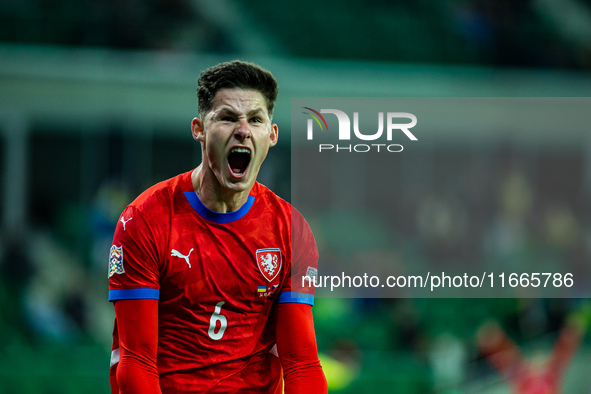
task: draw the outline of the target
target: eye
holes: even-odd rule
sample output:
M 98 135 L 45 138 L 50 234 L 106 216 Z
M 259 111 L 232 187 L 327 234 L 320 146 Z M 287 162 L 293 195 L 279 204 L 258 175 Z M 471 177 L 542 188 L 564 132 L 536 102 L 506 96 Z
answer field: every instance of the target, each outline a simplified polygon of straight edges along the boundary
M 255 123 L 262 123 L 263 121 L 263 119 L 259 117 L 255 117 L 251 118 L 251 121 Z
M 221 121 L 229 122 L 233 122 L 234 120 L 233 116 L 225 115 L 220 118 Z

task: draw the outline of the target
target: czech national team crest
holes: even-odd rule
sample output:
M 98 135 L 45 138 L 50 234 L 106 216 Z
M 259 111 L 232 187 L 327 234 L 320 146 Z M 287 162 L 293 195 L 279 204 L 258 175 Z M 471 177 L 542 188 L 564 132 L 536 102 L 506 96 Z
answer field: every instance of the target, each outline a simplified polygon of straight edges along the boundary
M 108 276 L 110 277 L 115 274 L 122 274 L 125 272 L 123 266 L 123 247 L 121 246 L 112 245 L 110 252 L 109 265 L 109 272 Z
M 256 250 L 256 255 L 257 265 L 260 271 L 266 279 L 270 282 L 274 280 L 277 276 L 282 266 L 282 256 L 281 252 L 279 248 L 267 248 Z

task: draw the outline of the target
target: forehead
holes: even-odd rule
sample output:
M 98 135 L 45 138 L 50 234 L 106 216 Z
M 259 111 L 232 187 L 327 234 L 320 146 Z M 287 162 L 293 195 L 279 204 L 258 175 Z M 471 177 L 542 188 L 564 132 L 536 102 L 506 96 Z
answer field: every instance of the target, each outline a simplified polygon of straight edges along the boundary
M 225 109 L 240 113 L 250 112 L 254 110 L 260 109 L 267 113 L 266 99 L 259 91 L 239 89 L 234 88 L 232 89 L 220 89 L 216 94 L 212 102 L 212 112 L 216 112 Z

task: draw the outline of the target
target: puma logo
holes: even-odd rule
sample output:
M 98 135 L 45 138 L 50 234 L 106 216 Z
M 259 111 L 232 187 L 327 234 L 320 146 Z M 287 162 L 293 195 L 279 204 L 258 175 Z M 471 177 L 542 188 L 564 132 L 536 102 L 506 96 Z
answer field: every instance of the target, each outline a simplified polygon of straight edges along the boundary
M 175 249 L 174 248 L 171 252 L 171 256 L 177 257 L 185 259 L 185 260 L 188 265 L 190 269 L 191 267 L 191 263 L 190 265 L 189 257 L 191 253 L 193 250 L 193 248 L 191 248 L 191 249 L 187 255 L 184 255 Z
M 129 218 L 130 219 L 125 220 L 123 216 L 120 219 L 120 221 L 123 225 L 124 232 L 126 229 L 126 223 L 133 219 L 133 217 Z

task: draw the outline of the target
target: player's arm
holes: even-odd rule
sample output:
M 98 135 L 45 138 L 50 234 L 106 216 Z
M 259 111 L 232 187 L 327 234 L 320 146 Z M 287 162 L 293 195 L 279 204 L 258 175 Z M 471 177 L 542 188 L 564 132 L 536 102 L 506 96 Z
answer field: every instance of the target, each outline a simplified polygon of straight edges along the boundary
M 160 394 L 159 378 L 156 365 L 158 338 L 158 300 L 152 299 L 127 299 L 115 301 L 114 305 L 116 314 L 119 338 L 120 352 L 120 358 L 116 368 L 116 379 L 112 383 L 112 393 L 129 394 Z
M 311 305 L 299 303 L 279 303 L 274 306 L 277 348 L 284 374 L 285 394 L 292 394 L 303 393 L 310 394 L 328 393 L 327 384 L 318 356 Z
M 527 366 L 518 347 L 507 335 L 498 323 L 494 322 L 487 322 L 479 329 L 477 337 L 480 349 L 494 367 L 510 381 L 514 384 L 517 384 L 527 370 Z
M 566 368 L 579 347 L 585 333 L 588 319 L 585 315 L 585 311 L 583 308 L 589 308 L 584 306 L 580 310 L 573 313 L 568 317 L 565 327 L 560 332 L 553 349 L 548 362 L 549 368 L 551 370 L 557 375 L 561 375 Z

